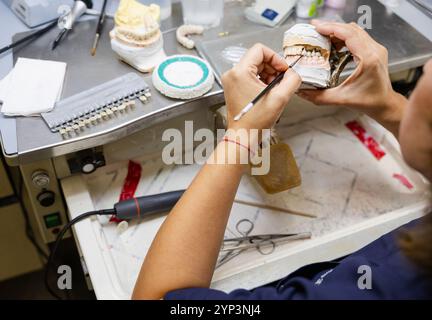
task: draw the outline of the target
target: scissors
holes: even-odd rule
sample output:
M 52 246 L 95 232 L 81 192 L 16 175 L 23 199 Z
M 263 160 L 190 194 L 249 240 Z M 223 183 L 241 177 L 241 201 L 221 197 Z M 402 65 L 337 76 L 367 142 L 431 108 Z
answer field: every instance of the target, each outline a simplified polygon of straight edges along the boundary
M 242 219 L 236 225 L 236 229 L 242 236 L 237 238 L 227 239 L 223 241 L 221 252 L 225 252 L 225 254 L 218 262 L 216 268 L 218 268 L 247 250 L 252 249 L 256 249 L 263 255 L 268 255 L 273 253 L 276 249 L 276 245 L 285 242 L 304 239 L 310 239 L 313 235 L 309 232 L 294 234 L 278 234 L 258 235 L 250 236 L 250 234 L 254 228 L 254 223 L 248 219 Z

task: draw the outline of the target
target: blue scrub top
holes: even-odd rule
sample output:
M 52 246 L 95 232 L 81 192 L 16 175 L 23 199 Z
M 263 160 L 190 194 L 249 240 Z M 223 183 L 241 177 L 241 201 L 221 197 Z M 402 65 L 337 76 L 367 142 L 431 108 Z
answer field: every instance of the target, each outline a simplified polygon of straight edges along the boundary
M 384 236 L 357 252 L 338 262 L 330 262 L 315 264 L 302 268 L 273 285 L 262 287 L 252 290 L 236 290 L 230 293 L 204 288 L 195 288 L 178 290 L 168 293 L 165 298 L 169 300 L 324 300 L 329 299 L 358 300 L 389 299 L 432 299 L 432 280 L 403 255 L 398 245 L 399 229 Z M 421 221 L 415 221 L 402 228 L 410 228 Z

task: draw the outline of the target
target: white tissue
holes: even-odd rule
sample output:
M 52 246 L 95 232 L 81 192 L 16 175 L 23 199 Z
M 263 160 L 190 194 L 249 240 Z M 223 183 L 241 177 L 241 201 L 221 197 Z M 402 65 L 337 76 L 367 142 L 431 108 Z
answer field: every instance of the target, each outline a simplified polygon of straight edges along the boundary
M 61 95 L 66 69 L 66 63 L 62 62 L 22 58 L 18 58 L 14 68 L 0 83 L 0 101 L 2 101 L 1 112 L 8 116 L 25 116 L 38 115 L 39 113 L 51 111 L 54 107 L 56 101 L 58 101 Z

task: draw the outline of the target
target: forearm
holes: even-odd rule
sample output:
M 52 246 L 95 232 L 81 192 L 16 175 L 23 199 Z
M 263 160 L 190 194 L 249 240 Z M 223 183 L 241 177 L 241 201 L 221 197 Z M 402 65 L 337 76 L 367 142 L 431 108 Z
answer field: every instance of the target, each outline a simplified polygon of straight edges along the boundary
M 387 98 L 384 106 L 379 106 L 376 110 L 367 114 L 370 116 L 395 135 L 397 139 L 399 135 L 399 129 L 403 114 L 408 101 L 404 96 L 396 92 L 392 92 L 392 94 Z
M 160 229 L 147 255 L 135 287 L 133 299 L 161 299 L 167 292 L 177 289 L 195 287 L 208 287 L 212 277 L 234 198 L 244 170 L 244 166 L 235 164 L 206 164 L 201 170 L 181 199 L 170 213 Z M 240 152 L 238 146 L 222 143 L 216 148 L 215 152 L 219 160 L 229 152 Z

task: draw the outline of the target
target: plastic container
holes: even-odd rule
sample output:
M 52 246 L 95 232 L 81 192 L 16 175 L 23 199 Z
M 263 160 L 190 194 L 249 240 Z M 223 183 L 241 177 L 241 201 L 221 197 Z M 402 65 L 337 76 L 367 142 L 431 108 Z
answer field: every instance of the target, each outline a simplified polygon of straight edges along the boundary
M 340 9 L 344 8 L 346 4 L 346 0 L 327 0 L 326 2 L 326 6 L 336 9 Z
M 170 17 L 172 13 L 172 7 L 171 0 L 137 0 L 141 3 L 146 5 L 155 4 L 156 4 L 160 6 L 161 14 L 161 20 L 164 20 Z
M 316 0 L 300 0 L 297 2 L 296 9 L 296 14 L 298 18 L 306 19 L 315 17 L 317 13 L 317 5 Z M 315 6 L 315 9 L 312 8 Z
M 201 25 L 206 28 L 215 27 L 219 25 L 221 20 L 223 17 L 224 4 L 224 0 L 182 0 L 183 18 L 185 24 Z

